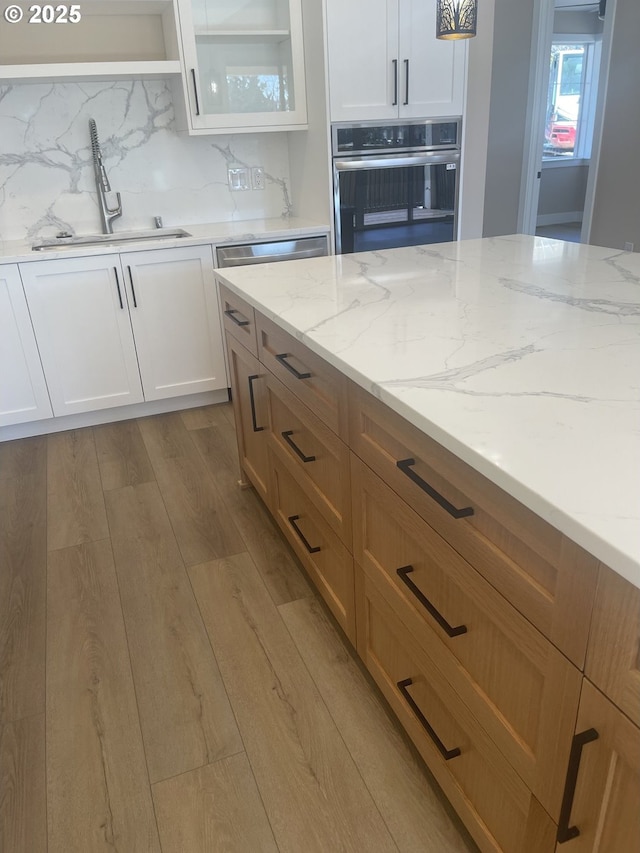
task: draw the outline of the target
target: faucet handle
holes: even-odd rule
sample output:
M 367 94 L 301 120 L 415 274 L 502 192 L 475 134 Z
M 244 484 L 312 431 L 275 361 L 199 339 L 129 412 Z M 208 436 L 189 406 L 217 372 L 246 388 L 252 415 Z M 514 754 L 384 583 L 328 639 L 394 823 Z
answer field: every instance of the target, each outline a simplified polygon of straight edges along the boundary
M 112 208 L 107 205 L 106 206 L 107 213 L 113 218 L 114 218 L 122 214 L 121 196 L 119 192 L 116 192 L 116 206 Z

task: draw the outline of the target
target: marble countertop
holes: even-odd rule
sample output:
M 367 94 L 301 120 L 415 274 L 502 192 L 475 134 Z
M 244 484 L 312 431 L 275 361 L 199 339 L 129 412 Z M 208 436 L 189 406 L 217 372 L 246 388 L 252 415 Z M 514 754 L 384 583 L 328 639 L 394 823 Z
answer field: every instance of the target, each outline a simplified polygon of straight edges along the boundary
M 289 239 L 319 234 L 328 234 L 330 230 L 329 225 L 304 219 L 291 217 L 189 225 L 166 225 L 167 228 L 182 228 L 189 233 L 190 237 L 131 241 L 124 243 L 105 243 L 93 246 L 79 246 L 48 250 L 34 251 L 30 243 L 23 241 L 0 241 L 0 263 L 16 263 L 72 257 L 81 257 L 165 248 L 180 247 L 205 243 L 224 245 L 235 243 L 266 241 L 273 239 Z M 116 221 L 114 228 L 117 239 L 118 224 Z
M 518 235 L 288 262 L 220 271 L 229 287 L 349 377 L 634 584 L 640 589 L 640 254 Z

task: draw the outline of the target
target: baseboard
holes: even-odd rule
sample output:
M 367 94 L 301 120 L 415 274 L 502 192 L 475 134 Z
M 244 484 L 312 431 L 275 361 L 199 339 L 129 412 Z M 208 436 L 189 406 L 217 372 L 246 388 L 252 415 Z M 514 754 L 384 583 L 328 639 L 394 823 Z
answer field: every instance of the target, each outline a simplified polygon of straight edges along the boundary
M 536 226 L 542 226 L 580 222 L 581 224 L 583 217 L 583 211 L 571 211 L 567 212 L 563 212 L 538 215 L 536 221 Z
M 216 391 L 212 391 L 155 401 L 47 419 L 8 426 L 0 428 L 0 442 L 108 423 L 135 418 L 226 402 L 230 399 L 229 389 L 221 389 Z

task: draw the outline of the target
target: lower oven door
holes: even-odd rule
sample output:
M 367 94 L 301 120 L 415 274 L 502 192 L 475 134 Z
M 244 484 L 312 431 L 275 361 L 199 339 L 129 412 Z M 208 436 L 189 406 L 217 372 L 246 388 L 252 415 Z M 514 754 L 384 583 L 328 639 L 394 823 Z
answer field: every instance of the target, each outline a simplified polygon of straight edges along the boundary
M 434 153 L 344 158 L 334 160 L 334 188 L 336 252 L 346 253 L 443 242 L 454 240 L 457 234 L 457 219 L 459 155 L 458 150 Z

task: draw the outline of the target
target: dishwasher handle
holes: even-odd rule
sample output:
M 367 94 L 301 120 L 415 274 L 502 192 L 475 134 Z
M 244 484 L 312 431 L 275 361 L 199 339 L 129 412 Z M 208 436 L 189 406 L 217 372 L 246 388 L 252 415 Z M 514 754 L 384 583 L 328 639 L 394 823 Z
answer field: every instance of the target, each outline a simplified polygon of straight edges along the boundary
M 237 258 L 226 258 L 219 266 L 225 268 L 256 264 L 276 262 L 290 260 L 325 256 L 327 252 L 320 249 L 310 249 L 301 251 L 283 254 L 279 254 L 267 256 L 265 255 L 251 257 Z

